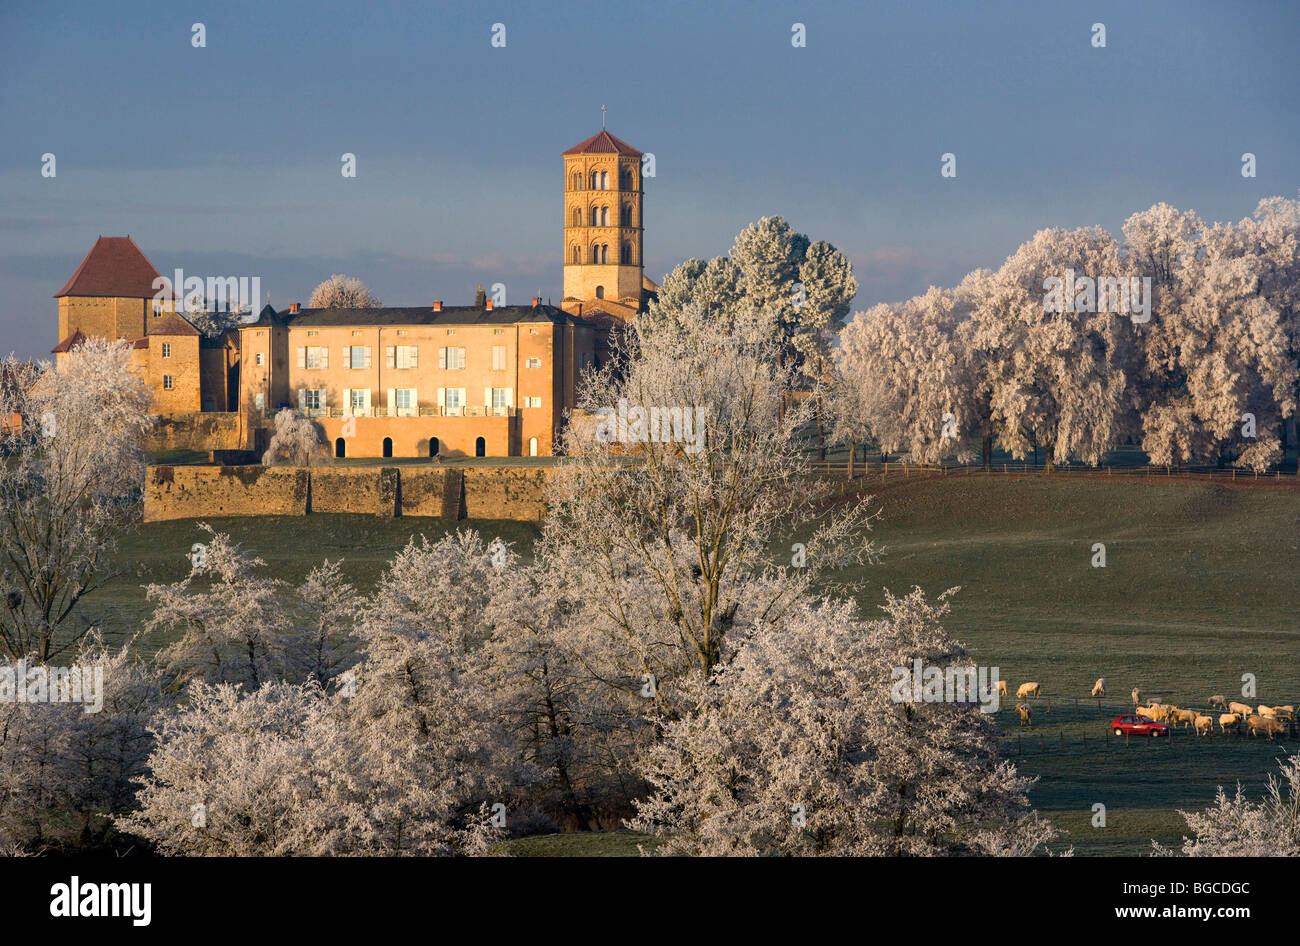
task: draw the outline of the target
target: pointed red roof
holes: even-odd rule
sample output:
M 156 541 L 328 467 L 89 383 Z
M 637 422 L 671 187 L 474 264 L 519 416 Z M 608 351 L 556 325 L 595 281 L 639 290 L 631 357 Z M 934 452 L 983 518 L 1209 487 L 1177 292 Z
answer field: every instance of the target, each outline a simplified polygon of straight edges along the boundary
M 615 153 L 633 156 L 642 156 L 641 152 L 625 142 L 602 129 L 601 131 L 577 145 L 563 152 L 564 155 L 596 153 Z
M 87 339 L 85 337 L 78 328 L 69 336 L 60 342 L 50 353 L 54 354 L 66 353 Z
M 129 237 L 105 237 L 101 236 L 87 254 L 73 275 L 55 297 L 74 296 L 138 298 L 153 298 L 157 291 L 152 283 L 160 274 Z

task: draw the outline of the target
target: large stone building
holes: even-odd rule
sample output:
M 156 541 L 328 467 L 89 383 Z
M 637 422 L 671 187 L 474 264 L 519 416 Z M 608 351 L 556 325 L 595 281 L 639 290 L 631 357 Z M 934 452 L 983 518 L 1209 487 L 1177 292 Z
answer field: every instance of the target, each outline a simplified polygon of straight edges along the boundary
M 276 412 L 287 407 L 315 420 L 337 457 L 497 456 L 550 455 L 556 450 L 566 411 L 575 407 L 578 373 L 601 361 L 610 333 L 642 311 L 658 287 L 643 274 L 642 153 L 603 130 L 564 153 L 563 297 L 559 308 L 535 298 L 526 306 L 493 306 L 480 289 L 474 305 L 356 309 L 264 308 L 255 320 L 213 339 L 203 335 L 167 301 L 156 301 L 158 272 L 128 237 L 101 237 L 59 294 L 59 359 L 85 337 L 127 338 L 133 345 L 133 359 L 153 391 L 155 410 L 167 420 L 226 412 L 237 422 L 202 429 L 220 431 L 221 442 L 193 443 L 196 449 L 264 449 Z

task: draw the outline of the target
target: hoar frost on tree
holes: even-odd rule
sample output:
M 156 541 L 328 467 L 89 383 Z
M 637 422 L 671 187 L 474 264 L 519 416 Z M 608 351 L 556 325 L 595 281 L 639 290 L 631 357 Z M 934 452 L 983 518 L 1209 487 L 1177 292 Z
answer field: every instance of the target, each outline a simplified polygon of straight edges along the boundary
M 122 526 L 134 517 L 145 465 L 140 440 L 151 424 L 149 392 L 132 367 L 129 343 L 90 339 L 71 351 L 62 369 L 19 363 L 10 357 L 0 368 L 0 417 L 18 419 L 0 426 L 0 443 L 5 459 L 0 471 L 0 589 L 5 606 L 0 608 L 0 648 L 11 659 L 31 657 L 43 662 L 74 651 L 89 625 L 73 627 L 70 619 L 79 602 L 110 578 L 106 565 Z
M 1030 854 L 1057 833 L 1030 809 L 1025 793 L 1034 780 L 1018 776 L 1012 764 L 998 759 L 996 724 L 973 704 L 894 702 L 891 690 L 893 669 L 922 656 L 933 667 L 961 660 L 965 652 L 947 637 L 938 622 L 947 605 L 929 605 L 918 590 L 904 599 L 887 598 L 885 619 L 862 621 L 849 601 L 805 602 L 743 636 L 730 660 L 693 689 L 698 711 L 664 724 L 662 738 L 645 748 L 642 758 L 653 790 L 629 825 L 662 839 L 655 853 L 699 855 L 857 855 Z
M 308 304 L 308 308 L 331 308 L 360 309 L 377 308 L 381 306 L 381 302 L 375 295 L 360 279 L 342 274 L 335 274 L 319 284 L 312 292 Z
M 1282 778 L 1270 774 L 1265 797 L 1257 801 L 1246 798 L 1239 784 L 1234 796 L 1229 797 L 1220 786 L 1213 806 L 1198 812 L 1180 812 L 1193 836 L 1183 838 L 1181 849 L 1183 855 L 1197 857 L 1300 857 L 1300 755 L 1292 755 L 1278 762 Z M 1167 856 L 1176 853 L 1153 841 L 1154 853 Z
M 330 458 L 329 449 L 323 438 L 321 429 L 316 422 L 286 407 L 275 414 L 273 434 L 262 459 L 264 465 L 280 465 L 305 466 Z

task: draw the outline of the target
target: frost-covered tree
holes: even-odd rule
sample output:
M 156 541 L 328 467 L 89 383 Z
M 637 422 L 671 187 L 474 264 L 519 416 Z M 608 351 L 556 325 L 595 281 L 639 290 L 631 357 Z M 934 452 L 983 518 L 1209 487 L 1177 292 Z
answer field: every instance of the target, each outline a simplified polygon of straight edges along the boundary
M 285 407 L 275 415 L 273 434 L 261 461 L 266 465 L 306 466 L 328 459 L 330 455 L 320 424 Z
M 256 689 L 264 681 L 283 676 L 285 640 L 290 626 L 284 600 L 288 583 L 265 574 L 266 562 L 203 522 L 197 527 L 208 536 L 191 550 L 191 573 L 176 583 L 146 585 L 146 596 L 155 608 L 145 627 L 147 633 L 160 633 L 173 641 L 159 652 L 158 660 L 170 678 L 183 682 L 197 677 L 213 683 L 245 683 Z
M 90 339 L 69 352 L 61 368 L 20 363 L 11 356 L 0 367 L 0 455 L 0 608 L 0 651 L 12 659 L 28 656 L 43 662 L 74 651 L 91 625 L 73 620 L 78 604 L 111 577 L 107 564 L 121 528 L 135 516 L 144 467 L 141 438 L 151 424 L 149 392 L 132 366 L 129 343 Z
M 926 294 L 899 304 L 880 304 L 859 315 L 840 333 L 834 401 L 837 432 L 841 440 L 863 440 L 869 433 L 885 453 L 906 453 L 918 462 L 933 463 L 951 456 L 966 462 L 972 455 L 969 444 L 975 435 L 984 441 L 986 463 L 991 447 L 987 400 L 983 395 L 981 363 L 969 340 L 972 325 L 955 292 L 932 287 Z
M 1281 776 L 1269 775 L 1266 797 L 1254 802 L 1244 795 L 1239 784 L 1234 796 L 1229 797 L 1220 785 L 1214 806 L 1197 812 L 1179 811 L 1193 836 L 1183 838 L 1181 850 L 1182 855 L 1200 857 L 1300 857 L 1300 755 L 1292 755 L 1279 761 Z M 1153 841 L 1154 852 L 1164 856 L 1176 853 Z
M 990 400 L 990 413 L 1003 447 L 1020 459 L 1040 445 L 1045 449 L 1047 467 L 1074 457 L 1095 466 L 1125 435 L 1133 422 L 1134 396 L 1128 384 L 1137 357 L 1131 319 L 1081 295 L 1050 306 L 1046 279 L 1065 279 L 1067 269 L 1093 280 L 1122 274 L 1116 240 L 1097 227 L 1074 230 L 1052 229 L 1039 231 L 988 278 L 968 281 L 974 324 L 972 342 L 983 355 Z M 1086 304 L 1100 311 L 1079 311 Z
M 780 363 L 779 344 L 758 320 L 738 320 L 730 331 L 698 309 L 688 307 L 677 321 L 656 326 L 638 324 L 617 364 L 587 377 L 579 402 L 589 412 L 605 411 L 601 427 L 570 427 L 565 439 L 566 462 L 554 481 L 550 516 L 544 527 L 540 559 L 569 582 L 566 594 L 583 612 L 573 624 L 573 645 L 593 675 L 629 706 L 671 717 L 680 712 L 678 683 L 688 678 L 706 679 L 732 651 L 732 630 L 776 616 L 835 565 L 869 556 L 867 501 L 845 503 L 830 512 L 820 503 L 825 487 L 809 479 L 797 430 L 812 416 L 810 399 L 782 409 L 794 383 L 794 368 Z M 802 546 L 794 553 L 769 551 L 778 540 Z
M 653 790 L 629 826 L 658 835 L 662 842 L 655 853 L 701 855 L 931 855 L 977 853 L 1031 853 L 1056 833 L 1031 810 L 1025 793 L 1034 780 L 1018 776 L 1011 763 L 998 759 L 997 725 L 973 704 L 894 702 L 894 668 L 910 668 L 915 657 L 937 667 L 964 663 L 962 648 L 946 636 L 939 622 L 947 604 L 929 605 L 918 590 L 904 599 L 887 598 L 885 619 L 863 622 L 850 602 L 804 603 L 745 635 L 732 658 L 694 691 L 699 711 L 665 724 L 662 738 L 644 749 L 643 763 Z
M 106 836 L 112 816 L 128 811 L 134 802 L 135 779 L 144 773 L 153 741 L 148 726 L 163 702 L 157 674 L 129 653 L 129 644 L 115 651 L 107 650 L 97 635 L 90 635 L 70 657 L 72 665 L 84 671 L 82 702 L 0 702 L 0 839 L 35 852 L 72 844 L 84 848 Z M 97 677 L 103 684 L 97 700 L 83 688 Z
M 320 284 L 313 290 L 309 299 L 308 308 L 345 308 L 358 309 L 377 308 L 381 306 L 381 302 L 375 295 L 360 279 L 342 274 L 335 274 Z

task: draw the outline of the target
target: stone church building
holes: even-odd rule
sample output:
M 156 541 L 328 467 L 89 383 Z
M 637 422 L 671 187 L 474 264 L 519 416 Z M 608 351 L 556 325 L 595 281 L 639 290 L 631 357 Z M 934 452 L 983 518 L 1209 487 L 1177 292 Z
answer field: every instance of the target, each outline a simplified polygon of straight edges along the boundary
M 83 339 L 95 336 L 130 340 L 133 362 L 152 391 L 160 423 L 191 431 L 191 449 L 264 449 L 276 411 L 287 408 L 315 420 L 335 457 L 544 456 L 554 453 L 567 411 L 575 408 L 578 374 L 602 361 L 611 333 L 643 311 L 658 287 L 644 276 L 642 153 L 603 130 L 564 152 L 563 295 L 559 308 L 534 297 L 529 305 L 495 306 L 480 289 L 473 304 L 344 309 L 264 308 L 254 319 L 211 339 L 178 312 L 174 299 L 157 300 L 157 271 L 129 237 L 101 237 L 58 294 L 58 363 Z

